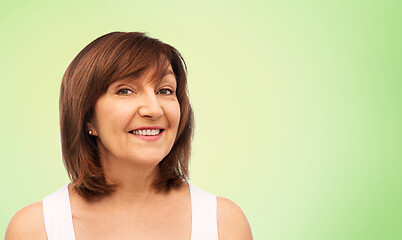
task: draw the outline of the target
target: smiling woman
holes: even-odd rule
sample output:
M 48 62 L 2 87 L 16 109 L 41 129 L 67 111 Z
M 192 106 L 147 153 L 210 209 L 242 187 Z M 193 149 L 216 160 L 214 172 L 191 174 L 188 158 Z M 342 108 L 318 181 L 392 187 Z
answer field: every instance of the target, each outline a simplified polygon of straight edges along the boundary
M 176 48 L 138 32 L 113 32 L 100 37 L 84 48 L 70 64 L 63 78 L 60 96 L 60 119 L 63 160 L 70 178 L 71 182 L 39 202 L 29 205 L 18 212 L 10 222 L 6 234 L 6 240 L 19 239 L 161 239 L 252 239 L 249 223 L 240 208 L 228 199 L 218 197 L 199 189 L 188 183 L 188 167 L 193 126 L 193 116 L 187 92 L 186 64 Z
M 149 79 L 153 79 L 154 69 L 152 69 L 143 76 L 138 78 L 130 79 L 125 78 L 112 83 L 108 88 L 105 94 L 99 97 L 95 105 L 92 118 L 87 124 L 87 128 L 91 131 L 91 135 L 97 137 L 103 141 L 97 145 L 102 168 L 107 168 L 113 163 L 117 161 L 122 161 L 121 166 L 129 165 L 138 170 L 155 166 L 170 152 L 177 136 L 180 118 L 180 105 L 175 93 L 176 91 L 176 80 L 169 63 L 166 69 L 172 74 L 164 74 L 158 82 L 149 82 Z M 177 173 L 173 171 L 169 177 L 172 180 L 180 180 L 188 175 L 187 170 L 176 169 Z M 169 159 L 174 165 L 179 158 L 175 157 L 174 159 Z M 188 122 L 186 131 L 190 131 L 191 122 Z M 161 176 L 168 173 L 165 170 L 157 175 Z M 168 185 L 161 185 L 165 187 L 172 187 Z M 171 166 L 175 169 L 179 166 Z M 169 184 L 167 181 L 162 184 Z M 184 140 L 188 143 L 188 138 Z

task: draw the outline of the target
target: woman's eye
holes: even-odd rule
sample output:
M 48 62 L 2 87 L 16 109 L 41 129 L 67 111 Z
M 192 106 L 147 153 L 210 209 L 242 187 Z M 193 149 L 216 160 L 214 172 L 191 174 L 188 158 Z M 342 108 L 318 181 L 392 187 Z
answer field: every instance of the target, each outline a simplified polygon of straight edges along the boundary
M 129 95 L 133 93 L 134 92 L 129 89 L 121 89 L 117 91 L 117 94 L 122 95 Z
M 173 91 L 169 89 L 161 89 L 160 91 L 159 89 L 159 94 L 168 95 L 172 95 L 173 93 Z

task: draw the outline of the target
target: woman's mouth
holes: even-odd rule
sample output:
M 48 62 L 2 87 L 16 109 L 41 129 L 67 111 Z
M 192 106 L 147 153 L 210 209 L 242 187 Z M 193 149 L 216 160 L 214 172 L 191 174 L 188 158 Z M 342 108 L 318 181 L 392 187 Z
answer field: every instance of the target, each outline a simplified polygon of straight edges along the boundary
M 158 140 L 161 136 L 164 130 L 165 129 L 138 129 L 136 130 L 132 130 L 128 133 L 130 133 L 136 137 L 147 141 L 153 141 Z

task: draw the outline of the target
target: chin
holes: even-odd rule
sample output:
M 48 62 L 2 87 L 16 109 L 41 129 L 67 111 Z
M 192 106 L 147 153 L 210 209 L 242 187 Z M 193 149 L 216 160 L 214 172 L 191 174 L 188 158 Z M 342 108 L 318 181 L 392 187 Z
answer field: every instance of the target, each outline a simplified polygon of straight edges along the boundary
M 136 165 L 153 167 L 157 165 L 162 161 L 165 156 L 166 155 L 162 155 L 150 156 L 149 155 L 145 158 L 144 156 L 140 156 L 137 158 L 131 158 L 128 160 Z

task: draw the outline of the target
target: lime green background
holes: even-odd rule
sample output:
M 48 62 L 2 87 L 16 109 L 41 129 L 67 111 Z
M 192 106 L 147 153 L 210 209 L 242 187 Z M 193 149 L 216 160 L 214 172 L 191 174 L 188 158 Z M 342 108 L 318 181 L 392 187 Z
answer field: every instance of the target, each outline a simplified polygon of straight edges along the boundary
M 196 118 L 196 128 L 191 168 L 191 180 L 195 185 L 212 193 L 232 199 L 241 207 L 249 219 L 255 239 L 299 240 L 326 239 L 402 239 L 402 108 L 402 26 L 402 5 L 400 1 L 322 1 L 318 0 L 296 1 L 136 1 L 0 1 L 0 160 L 0 234 L 3 239 L 7 224 L 15 212 L 27 204 L 38 201 L 56 190 L 68 181 L 60 156 L 58 116 L 58 99 L 61 77 L 74 56 L 86 45 L 100 35 L 113 31 L 142 31 L 173 45 L 181 51 L 188 64 L 190 95 Z

